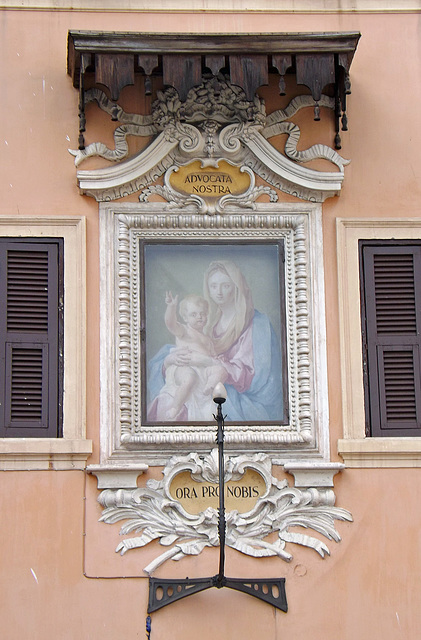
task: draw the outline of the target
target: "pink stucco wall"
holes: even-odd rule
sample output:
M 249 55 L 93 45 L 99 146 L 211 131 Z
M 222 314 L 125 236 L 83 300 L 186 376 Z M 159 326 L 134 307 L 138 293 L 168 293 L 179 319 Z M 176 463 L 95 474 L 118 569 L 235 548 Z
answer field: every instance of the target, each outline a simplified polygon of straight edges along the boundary
M 93 199 L 79 196 L 73 162 L 66 149 L 77 147 L 77 95 L 66 72 L 66 45 L 68 29 L 176 32 L 361 31 L 362 37 L 351 69 L 352 91 L 349 101 L 349 132 L 343 134 L 342 155 L 353 160 L 347 168 L 342 196 L 328 200 L 323 206 L 330 416 L 332 459 L 338 459 L 335 442 L 342 436 L 335 224 L 335 217 L 420 217 L 421 208 L 421 132 L 419 107 L 421 100 L 420 14 L 365 15 L 162 14 L 5 11 L 0 11 L 0 186 L 0 214 L 31 215 L 82 215 L 87 217 L 87 435 L 94 440 L 94 454 L 90 462 L 98 462 L 99 412 L 99 323 L 98 206 Z M 152 615 L 152 640 L 243 638 L 334 640 L 417 638 L 421 624 L 421 560 L 419 536 L 421 525 L 421 469 L 352 469 L 335 478 L 337 505 L 351 510 L 355 522 L 337 524 L 343 542 L 330 544 L 331 556 L 322 561 L 313 550 L 299 549 L 290 565 L 274 559 L 253 560 L 231 551 L 227 554 L 227 575 L 248 577 L 286 576 L 289 613 L 277 612 L 261 602 L 235 592 L 210 590 Z M 114 553 L 119 525 L 106 526 L 97 522 L 100 515 L 95 479 L 79 471 L 2 472 L 0 488 L 0 633 L 5 640 L 144 638 L 148 584 L 141 570 L 156 554 L 156 546 L 121 557 Z M 157 575 L 170 577 L 214 575 L 218 553 L 213 548 L 196 557 L 164 565 Z M 159 477 L 159 470 L 153 469 L 146 477 Z

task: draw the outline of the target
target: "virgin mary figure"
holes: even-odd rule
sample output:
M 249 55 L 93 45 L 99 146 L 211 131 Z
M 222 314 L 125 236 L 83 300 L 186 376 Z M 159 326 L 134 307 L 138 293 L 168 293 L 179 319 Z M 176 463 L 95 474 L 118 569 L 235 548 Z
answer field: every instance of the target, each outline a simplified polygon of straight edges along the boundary
M 226 372 L 225 385 L 227 392 L 227 400 L 224 407 L 227 422 L 279 422 L 283 419 L 282 362 L 279 338 L 276 334 L 267 315 L 254 308 L 251 292 L 243 274 L 237 265 L 229 260 L 218 260 L 210 263 L 204 275 L 204 296 L 209 303 L 209 314 L 205 331 L 213 341 L 217 359 Z M 166 344 L 149 362 L 148 388 L 151 401 L 148 408 L 148 420 L 160 422 L 171 404 L 171 389 L 166 385 L 165 374 L 166 368 L 171 365 L 182 366 L 202 366 L 201 355 L 184 348 L 178 349 Z M 212 414 L 212 397 L 206 399 L 192 398 L 187 401 L 175 421 L 209 421 Z

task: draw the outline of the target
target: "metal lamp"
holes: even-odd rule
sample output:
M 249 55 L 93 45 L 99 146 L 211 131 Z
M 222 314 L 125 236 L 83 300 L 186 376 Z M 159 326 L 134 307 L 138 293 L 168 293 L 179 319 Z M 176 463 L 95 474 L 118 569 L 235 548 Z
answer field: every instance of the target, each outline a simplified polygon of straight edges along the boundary
M 225 495 L 224 474 L 224 417 L 222 407 L 227 398 L 227 393 L 223 384 L 218 382 L 213 393 L 213 399 L 217 406 L 217 410 L 214 418 L 217 423 L 217 433 L 216 442 L 218 446 L 219 462 L 219 509 L 218 530 L 220 546 L 219 572 L 216 576 L 201 578 L 169 579 L 149 578 L 149 597 L 148 614 L 153 612 L 176 601 L 212 587 L 221 588 L 225 587 L 246 593 L 272 605 L 282 611 L 287 612 L 287 603 L 285 589 L 285 578 L 253 579 L 230 578 L 225 576 L 224 572 L 225 556 L 225 543 L 226 527 L 224 499 Z

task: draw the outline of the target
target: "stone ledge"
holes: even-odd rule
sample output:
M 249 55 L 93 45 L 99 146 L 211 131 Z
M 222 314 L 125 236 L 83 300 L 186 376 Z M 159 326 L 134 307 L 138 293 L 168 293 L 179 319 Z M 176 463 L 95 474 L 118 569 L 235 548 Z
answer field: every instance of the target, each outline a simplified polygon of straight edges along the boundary
M 338 439 L 338 452 L 344 460 L 346 467 L 351 468 L 417 468 L 421 467 L 421 438 L 396 438 L 393 437 L 389 438 Z
M 84 470 L 86 466 L 86 460 L 92 453 L 92 440 L 28 438 L 9 438 L 0 440 L 0 470 L 26 471 L 31 470 L 71 470 L 75 469 Z
M 156 0 L 152 2 L 148 0 L 138 0 L 134 8 L 132 0 L 103 0 L 99 4 L 98 0 L 4 0 L 0 4 L 0 8 L 30 10 L 109 12 L 156 13 L 161 12 L 178 13 L 206 11 L 208 13 L 216 12 L 227 13 L 259 13 L 263 12 L 278 13 L 341 13 L 384 13 L 419 12 L 420 8 L 418 0 L 296 0 L 286 0 L 282 3 L 277 0 L 254 0 L 253 6 L 241 0 L 232 0 L 228 2 L 224 0 Z
M 322 488 L 323 487 L 334 487 L 333 476 L 345 468 L 344 463 L 301 462 L 288 462 L 284 464 L 284 470 L 288 473 L 294 476 L 295 486 L 300 488 L 307 487 L 307 488 L 314 487 Z
M 149 469 L 147 464 L 137 464 L 136 466 L 130 467 L 120 467 L 112 465 L 91 465 L 87 467 L 87 472 L 96 476 L 99 490 L 108 489 L 133 489 L 137 488 L 137 477 Z

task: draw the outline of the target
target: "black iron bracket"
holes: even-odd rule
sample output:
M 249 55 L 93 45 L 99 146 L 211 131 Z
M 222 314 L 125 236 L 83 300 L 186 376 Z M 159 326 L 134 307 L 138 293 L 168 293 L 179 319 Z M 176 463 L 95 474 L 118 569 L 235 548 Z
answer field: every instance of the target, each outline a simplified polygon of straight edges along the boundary
M 229 578 L 224 575 L 225 553 L 225 538 L 226 528 L 224 498 L 224 418 L 221 407 L 225 399 L 221 394 L 213 399 L 217 405 L 217 413 L 214 417 L 218 426 L 216 441 L 218 445 L 219 461 L 219 511 L 218 530 L 220 546 L 219 573 L 213 577 L 176 579 L 169 579 L 149 578 L 149 593 L 148 614 L 156 611 L 181 599 L 213 587 L 220 589 L 225 587 L 242 592 L 257 598 L 269 604 L 282 611 L 287 612 L 287 604 L 285 588 L 285 578 L 253 579 Z
M 149 596 L 148 613 L 152 613 L 181 599 L 213 587 L 220 588 L 224 587 L 239 591 L 255 597 L 269 604 L 282 611 L 287 612 L 287 603 L 285 589 L 285 578 L 261 579 L 245 579 L 224 577 L 221 585 L 218 585 L 218 576 L 201 578 L 169 579 L 149 578 Z

